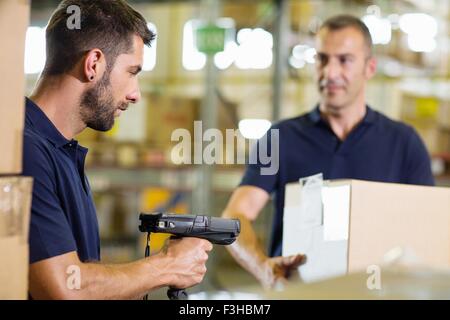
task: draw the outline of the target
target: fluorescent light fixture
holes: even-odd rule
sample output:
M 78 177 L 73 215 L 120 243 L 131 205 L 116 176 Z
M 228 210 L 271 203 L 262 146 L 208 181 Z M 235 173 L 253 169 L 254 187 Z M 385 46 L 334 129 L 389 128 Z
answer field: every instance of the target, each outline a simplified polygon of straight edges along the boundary
M 399 20 L 399 25 L 401 30 L 409 35 L 432 38 L 436 36 L 438 30 L 438 26 L 437 22 L 435 18 L 427 14 L 421 13 L 411 13 L 407 14 L 402 14 Z
M 28 27 L 26 34 L 25 49 L 25 60 L 24 65 L 26 74 L 36 74 L 40 73 L 43 69 L 45 65 L 46 57 L 46 48 L 45 29 L 38 27 Z
M 144 49 L 144 57 L 143 70 L 145 71 L 149 71 L 153 70 L 156 64 L 157 44 L 157 36 L 156 36 L 155 40 L 152 42 L 151 47 L 145 46 Z M 148 23 L 147 25 L 149 29 L 157 35 L 157 29 L 155 25 L 152 23 Z
M 273 38 L 271 33 L 261 28 L 252 29 L 248 28 L 240 29 L 236 36 L 237 43 L 233 40 L 226 41 L 223 53 L 222 51 L 214 55 L 214 62 L 217 67 L 222 70 L 226 69 L 234 63 L 239 69 L 264 69 L 268 68 L 272 65 L 273 57 Z M 200 22 L 197 20 L 190 20 L 184 25 L 183 44 L 183 55 L 182 59 L 183 67 L 188 70 L 200 70 L 206 65 L 206 55 L 198 51 L 195 45 L 193 32 L 195 24 Z M 223 22 L 226 19 L 230 20 L 228 24 L 232 22 L 230 18 L 223 18 Z
M 233 41 L 234 42 L 228 42 L 225 46 L 225 50 L 222 52 L 217 53 L 214 58 L 214 60 L 216 67 L 222 70 L 229 68 L 232 65 L 236 58 L 238 49 L 238 45 Z
M 391 41 L 392 33 L 392 28 L 391 23 L 388 19 L 380 18 L 374 15 L 367 15 L 362 18 L 362 21 L 365 23 L 369 30 L 371 35 L 373 44 L 381 44 L 386 45 Z
M 195 45 L 194 40 L 194 23 L 199 22 L 195 20 L 190 20 L 185 23 L 183 33 L 183 39 L 182 60 L 182 64 L 184 68 L 191 71 L 195 70 L 199 70 L 203 69 L 206 63 L 206 59 L 207 59 L 205 54 L 198 51 Z
M 399 20 L 399 25 L 400 29 L 408 35 L 408 46 L 412 51 L 417 52 L 431 52 L 435 50 L 437 45 L 435 37 L 438 32 L 438 25 L 437 20 L 433 17 L 427 14 L 421 13 L 411 13 L 407 14 L 403 14 Z
M 237 38 L 238 44 L 242 45 L 242 44 L 251 39 L 252 29 L 248 28 L 244 28 L 240 30 L 239 30 L 237 34 Z
M 289 60 L 289 64 L 294 68 L 299 69 L 303 68 L 306 64 L 305 60 L 301 59 L 301 60 L 298 59 L 294 56 L 290 56 Z
M 297 44 L 292 50 L 292 54 L 289 58 L 289 63 L 293 68 L 300 69 L 304 67 L 305 67 L 306 63 L 313 64 L 315 63 L 315 57 L 317 53 L 316 49 L 311 47 L 307 45 Z
M 292 51 L 292 55 L 298 60 L 304 60 L 305 52 L 309 47 L 309 46 L 299 44 L 294 47 Z
M 214 56 L 214 62 L 217 68 L 221 70 L 224 70 L 230 67 L 234 62 L 236 58 L 238 46 L 235 40 L 236 33 L 235 32 L 235 23 L 233 19 L 225 17 L 217 19 L 216 24 L 221 27 L 225 29 L 225 40 L 224 51 L 216 53 Z
M 259 139 L 263 137 L 265 133 L 269 130 L 271 126 L 271 122 L 267 120 L 263 119 L 244 119 L 239 122 L 239 129 L 243 137 L 247 139 Z
M 310 64 L 314 64 L 315 62 L 315 57 L 317 53 L 316 49 L 311 47 L 307 49 L 306 49 L 304 53 L 304 58 L 306 62 Z
M 428 53 L 433 51 L 436 49 L 437 45 L 436 40 L 432 37 L 427 37 L 411 35 L 408 35 L 408 46 L 412 51 L 417 52 L 424 52 Z
M 269 68 L 272 64 L 273 58 L 273 54 L 272 50 L 273 46 L 273 39 L 272 34 L 261 28 L 251 29 L 246 28 L 238 31 L 237 40 L 239 44 L 236 55 L 235 64 L 239 69 L 264 69 Z
M 399 25 L 400 15 L 398 14 L 390 14 L 387 18 L 391 24 L 391 27 L 394 31 L 395 30 L 399 29 Z

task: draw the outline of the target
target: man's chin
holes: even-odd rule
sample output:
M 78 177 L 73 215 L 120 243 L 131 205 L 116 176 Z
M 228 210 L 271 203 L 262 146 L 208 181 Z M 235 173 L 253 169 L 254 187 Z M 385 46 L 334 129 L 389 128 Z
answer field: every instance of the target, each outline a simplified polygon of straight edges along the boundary
M 112 129 L 114 125 L 114 121 L 111 122 L 113 123 L 103 124 L 88 124 L 87 127 L 93 130 L 102 132 L 106 132 Z
M 120 109 L 116 109 L 114 113 L 114 116 L 115 118 L 120 117 L 120 116 L 122 112 L 122 110 Z
M 324 97 L 322 100 L 322 104 L 328 108 L 333 109 L 339 109 L 343 108 L 345 104 L 342 100 L 343 99 L 339 99 L 336 97 L 331 97 L 333 98 L 328 97 Z
M 325 99 L 321 103 L 327 113 L 335 114 L 338 113 L 345 108 L 345 104 L 339 101 Z

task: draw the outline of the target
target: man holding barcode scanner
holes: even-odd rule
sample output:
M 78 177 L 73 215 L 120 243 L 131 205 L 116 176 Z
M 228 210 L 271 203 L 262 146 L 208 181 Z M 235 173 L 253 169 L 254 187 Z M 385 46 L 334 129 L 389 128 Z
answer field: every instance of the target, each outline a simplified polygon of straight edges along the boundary
M 84 172 L 84 163 L 87 151 L 73 138 L 87 127 L 101 131 L 106 131 L 112 128 L 115 118 L 140 99 L 140 94 L 137 75 L 142 70 L 144 45 L 150 45 L 155 36 L 148 28 L 145 19 L 122 0 L 66 0 L 61 3 L 52 16 L 46 29 L 47 59 L 45 67 L 30 98 L 26 98 L 26 120 L 24 137 L 23 174 L 34 178 L 30 234 L 30 257 L 29 292 L 32 299 L 141 299 L 149 291 L 166 286 L 174 288 L 187 288 L 200 283 L 205 275 L 208 253 L 213 247 L 208 240 L 191 237 L 169 240 L 161 252 L 141 260 L 125 264 L 111 265 L 100 264 L 100 245 L 98 224 L 90 187 Z M 79 28 L 70 26 L 67 22 L 75 8 L 80 8 L 81 22 Z

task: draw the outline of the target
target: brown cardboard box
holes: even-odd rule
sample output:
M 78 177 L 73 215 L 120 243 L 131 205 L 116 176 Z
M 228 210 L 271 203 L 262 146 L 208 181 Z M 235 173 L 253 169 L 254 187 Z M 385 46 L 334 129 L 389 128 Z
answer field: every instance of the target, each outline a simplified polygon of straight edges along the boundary
M 423 141 L 430 155 L 440 154 L 449 152 L 450 143 L 449 138 L 450 134 L 450 130 L 443 127 L 436 121 L 432 120 L 420 119 L 404 119 L 405 123 L 409 124 L 416 130 L 420 137 Z
M 148 97 L 147 112 L 147 119 L 146 123 L 147 131 L 147 139 L 153 146 L 162 148 L 163 149 L 172 146 L 171 137 L 173 131 L 177 129 L 186 129 L 192 134 L 194 127 L 194 122 L 198 117 L 198 104 L 196 99 L 181 97 L 174 97 L 163 95 L 152 95 Z
M 194 98 L 177 96 L 153 95 L 147 96 L 147 119 L 146 123 L 147 133 L 147 141 L 157 148 L 168 149 L 178 143 L 170 140 L 173 131 L 180 128 L 189 130 L 192 140 L 194 137 L 194 121 L 201 121 L 201 106 L 202 100 L 198 98 Z M 237 129 L 237 106 L 234 104 L 225 104 L 218 101 L 218 129 L 222 131 L 225 138 L 225 129 Z M 207 129 L 204 127 L 203 132 Z
M 32 178 L 24 177 L 6 177 L 0 179 L 0 300 L 7 299 L 27 299 L 28 293 L 28 266 L 29 262 L 28 249 L 28 240 L 30 213 L 32 186 Z
M 283 256 L 301 252 L 307 254 L 307 263 L 299 268 L 300 276 L 306 281 L 313 281 L 343 275 L 349 272 L 364 271 L 371 265 L 382 265 L 386 254 L 393 249 L 410 254 L 402 258 L 410 261 L 414 260 L 421 265 L 434 268 L 450 268 L 450 188 L 445 188 L 372 182 L 356 180 L 338 180 L 329 182 L 306 184 L 302 186 L 298 183 L 287 184 L 284 215 Z
M 450 274 L 447 272 L 420 268 L 407 270 L 395 268 L 386 268 L 382 270 L 382 275 L 380 282 L 380 289 L 377 290 L 371 289 L 367 286 L 367 282 L 370 275 L 365 272 L 359 272 L 327 280 L 306 284 L 304 283 L 292 282 L 281 291 L 274 290 L 265 292 L 258 297 L 258 299 L 293 300 L 307 300 L 305 299 L 326 300 L 448 300 L 450 296 Z
M 426 145 L 428 152 L 432 155 L 447 153 L 450 151 L 450 102 L 433 96 L 419 96 L 412 93 L 405 92 L 402 97 L 401 120 L 414 127 Z
M 439 111 L 439 115 L 438 119 L 440 126 L 450 131 L 450 100 L 442 100 L 440 106 Z
M 429 120 L 437 121 L 439 116 L 440 102 L 436 97 L 430 96 L 417 96 L 409 94 L 404 94 L 402 98 L 401 114 L 403 119 Z
M 29 5 L 30 1 L 24 0 L 8 0 L 6 1 L 0 1 L 0 36 L 3 48 L 0 52 L 0 72 L 1 76 L 0 81 L 0 145 L 3 151 L 0 160 L 0 174 L 16 174 L 21 172 L 22 142 L 22 134 L 24 123 L 24 97 L 25 83 L 24 66 L 25 36 L 29 18 Z

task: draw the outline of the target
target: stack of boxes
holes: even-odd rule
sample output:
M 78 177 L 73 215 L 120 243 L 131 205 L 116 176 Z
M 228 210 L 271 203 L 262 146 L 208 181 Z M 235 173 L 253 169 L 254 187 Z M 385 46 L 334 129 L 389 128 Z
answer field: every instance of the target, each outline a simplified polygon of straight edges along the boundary
M 30 213 L 32 182 L 31 178 L 20 177 L 22 160 L 22 141 L 24 122 L 24 91 L 25 87 L 24 62 L 24 51 L 26 30 L 29 22 L 29 1 L 21 0 L 0 1 L 0 36 L 4 47 L 0 52 L 1 70 L 0 87 L 0 144 L 2 152 L 0 159 L 0 299 L 26 299 L 28 290 L 28 236 Z
M 401 119 L 415 128 L 423 140 L 430 154 L 434 156 L 446 155 L 450 154 L 450 99 L 444 97 L 440 97 L 434 94 L 421 94 L 409 92 L 404 92 L 402 99 Z

